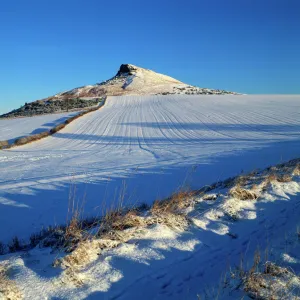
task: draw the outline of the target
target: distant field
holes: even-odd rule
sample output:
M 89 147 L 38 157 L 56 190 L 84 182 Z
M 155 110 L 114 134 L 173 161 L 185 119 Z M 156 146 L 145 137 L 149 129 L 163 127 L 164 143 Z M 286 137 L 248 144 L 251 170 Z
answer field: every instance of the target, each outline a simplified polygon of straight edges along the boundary
M 27 136 L 32 134 L 36 134 L 45 131 L 49 130 L 53 127 L 64 122 L 68 118 L 78 113 L 79 112 L 64 112 L 66 113 L 51 114 L 32 117 L 17 118 L 11 119 L 0 119 L 0 141 L 7 140 L 13 140 L 19 137 Z

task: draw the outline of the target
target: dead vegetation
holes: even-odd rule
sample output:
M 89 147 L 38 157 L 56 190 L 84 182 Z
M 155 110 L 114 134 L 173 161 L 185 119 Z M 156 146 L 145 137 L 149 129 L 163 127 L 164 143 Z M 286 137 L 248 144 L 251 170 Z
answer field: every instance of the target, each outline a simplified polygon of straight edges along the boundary
M 294 176 L 300 176 L 300 163 L 298 163 L 295 167 L 292 174 Z
M 23 298 L 21 293 L 18 289 L 14 282 L 10 279 L 9 278 L 9 269 L 8 265 L 4 264 L 0 264 L 0 298 L 6 300 L 18 300 Z
M 180 191 L 177 193 L 175 193 L 168 198 L 164 200 L 159 200 L 155 201 L 151 208 L 151 212 L 154 214 L 159 214 L 168 212 L 169 213 L 178 213 L 190 206 L 193 202 L 193 198 L 195 194 L 194 192 L 186 191 Z
M 64 124 L 60 124 L 56 126 L 50 130 L 50 134 L 52 135 L 56 133 L 64 128 L 65 128 L 66 125 Z
M 0 150 L 5 149 L 9 147 L 9 142 L 7 141 L 0 141 Z
M 95 235 L 89 234 L 87 230 L 81 226 L 79 214 L 76 214 L 65 230 L 63 247 L 70 253 L 64 257 L 56 260 L 53 265 L 57 267 L 70 268 L 73 270 L 72 274 L 78 269 L 94 260 L 100 255 L 103 250 L 114 248 L 120 244 L 128 241 L 133 238 L 139 237 L 141 230 L 156 224 L 162 224 L 176 230 L 185 231 L 189 225 L 189 221 L 184 209 L 191 205 L 191 193 L 185 192 L 180 192 L 165 200 L 157 201 L 149 208 L 142 206 L 128 209 L 120 208 L 113 210 L 107 211 L 105 215 L 92 226 L 98 228 Z
M 44 138 L 49 136 L 50 134 L 50 132 L 46 131 L 45 132 L 41 132 L 41 133 L 19 138 L 14 141 L 13 146 L 19 146 L 27 144 Z
M 291 271 L 286 268 L 278 266 L 272 262 L 268 261 L 261 263 L 261 258 L 260 253 L 258 250 L 255 254 L 253 266 L 248 272 L 242 271 L 240 273 L 242 276 L 242 281 L 244 290 L 250 298 L 255 299 L 265 300 L 294 299 L 300 299 L 300 297 L 293 296 L 300 282 L 300 278 Z
M 236 198 L 240 200 L 255 200 L 259 197 L 258 196 L 254 191 L 243 188 L 239 185 L 237 185 L 229 190 L 229 195 L 232 197 Z

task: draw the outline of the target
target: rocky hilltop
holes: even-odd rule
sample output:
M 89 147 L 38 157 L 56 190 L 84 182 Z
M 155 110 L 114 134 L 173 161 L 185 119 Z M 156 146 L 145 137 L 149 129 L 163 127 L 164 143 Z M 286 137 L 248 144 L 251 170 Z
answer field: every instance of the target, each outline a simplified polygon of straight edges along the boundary
M 71 110 L 78 110 L 97 105 L 105 96 L 134 95 L 140 95 L 159 94 L 163 95 L 174 94 L 236 94 L 236 93 L 215 89 L 200 88 L 188 85 L 173 78 L 156 72 L 129 64 L 122 64 L 119 69 L 116 75 L 110 79 L 100 83 L 80 87 L 51 96 L 47 98 L 29 103 L 0 117 L 14 117 L 29 116 L 60 112 Z

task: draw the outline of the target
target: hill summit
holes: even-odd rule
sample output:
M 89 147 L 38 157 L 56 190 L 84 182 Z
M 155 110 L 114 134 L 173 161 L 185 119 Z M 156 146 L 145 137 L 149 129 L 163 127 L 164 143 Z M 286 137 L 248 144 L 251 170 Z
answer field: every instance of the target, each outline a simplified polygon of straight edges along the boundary
M 86 107 L 95 106 L 104 97 L 109 96 L 132 95 L 149 95 L 188 94 L 235 94 L 235 93 L 222 90 L 216 90 L 212 89 L 195 87 L 182 82 L 169 76 L 165 75 L 130 64 L 122 64 L 115 76 L 110 79 L 96 84 L 79 87 L 68 91 L 62 92 L 44 99 L 39 100 L 26 104 L 22 107 L 0 117 L 10 117 L 29 116 L 53 113 L 69 110 L 79 110 Z

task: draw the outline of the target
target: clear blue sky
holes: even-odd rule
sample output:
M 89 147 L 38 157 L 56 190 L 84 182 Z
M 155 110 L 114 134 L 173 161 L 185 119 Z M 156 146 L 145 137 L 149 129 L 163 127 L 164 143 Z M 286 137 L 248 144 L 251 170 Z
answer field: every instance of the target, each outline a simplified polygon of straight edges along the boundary
M 121 63 L 130 63 L 170 75 L 187 83 L 203 87 L 224 89 L 247 93 L 300 93 L 300 0 L 155 0 L 149 1 L 137 0 L 115 1 L 87 0 L 2 0 L 0 7 L 0 36 L 1 40 L 0 55 L 0 112 L 4 112 L 28 102 L 79 86 L 99 82 L 113 76 Z

